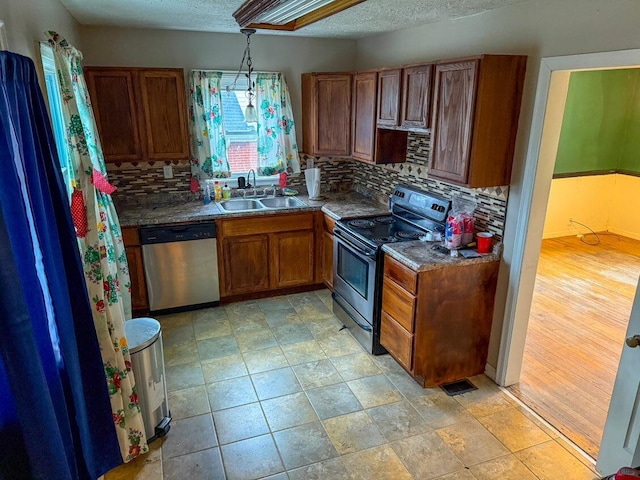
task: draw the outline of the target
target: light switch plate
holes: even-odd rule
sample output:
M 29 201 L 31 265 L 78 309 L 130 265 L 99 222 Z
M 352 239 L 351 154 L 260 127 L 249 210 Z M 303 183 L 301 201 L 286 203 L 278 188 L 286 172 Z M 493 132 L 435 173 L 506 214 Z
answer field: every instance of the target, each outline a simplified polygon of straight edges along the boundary
M 163 166 L 163 174 L 165 179 L 169 179 L 173 178 L 173 176 L 172 165 L 167 165 Z

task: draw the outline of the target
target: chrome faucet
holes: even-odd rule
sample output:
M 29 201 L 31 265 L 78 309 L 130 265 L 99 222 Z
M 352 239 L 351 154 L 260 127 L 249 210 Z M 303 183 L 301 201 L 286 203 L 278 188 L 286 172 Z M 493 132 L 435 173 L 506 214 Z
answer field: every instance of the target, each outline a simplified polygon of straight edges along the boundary
M 250 169 L 247 176 L 247 182 L 253 189 L 253 196 L 257 196 L 256 183 L 256 173 L 254 169 Z M 251 173 L 253 173 L 253 178 L 254 182 L 252 184 L 251 181 Z

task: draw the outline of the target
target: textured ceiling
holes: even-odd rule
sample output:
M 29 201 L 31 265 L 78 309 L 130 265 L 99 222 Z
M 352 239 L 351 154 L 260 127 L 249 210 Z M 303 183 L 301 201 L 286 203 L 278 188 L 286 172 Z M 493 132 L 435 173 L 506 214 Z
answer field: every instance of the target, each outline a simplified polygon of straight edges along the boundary
M 239 28 L 231 14 L 244 2 L 242 0 L 60 0 L 81 25 L 98 25 L 237 33 Z M 281 32 L 261 30 L 260 34 L 290 35 L 320 37 L 349 38 L 355 39 L 430 23 L 465 17 L 528 0 L 367 0 L 362 3 L 326 19 L 293 32 Z

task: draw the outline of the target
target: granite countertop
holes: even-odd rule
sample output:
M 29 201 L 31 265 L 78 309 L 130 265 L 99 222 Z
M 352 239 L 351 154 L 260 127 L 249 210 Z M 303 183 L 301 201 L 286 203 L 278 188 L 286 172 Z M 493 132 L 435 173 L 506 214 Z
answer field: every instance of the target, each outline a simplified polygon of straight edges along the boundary
M 492 252 L 475 258 L 465 258 L 459 254 L 458 257 L 453 257 L 448 253 L 443 253 L 433 248 L 441 243 L 439 242 L 425 242 L 419 241 L 414 241 L 384 244 L 382 248 L 384 252 L 413 270 L 419 272 L 434 270 L 451 266 L 465 266 L 467 265 L 499 261 L 501 257 L 502 247 L 501 243 L 495 244 Z
M 305 204 L 297 207 L 246 211 L 240 212 L 226 212 L 221 210 L 215 202 L 206 205 L 200 200 L 192 199 L 174 202 L 154 201 L 134 203 L 120 202 L 116 207 L 121 227 L 127 227 L 209 221 L 222 218 L 290 213 L 304 211 L 315 211 L 320 210 L 333 218 L 338 220 L 363 216 L 372 216 L 385 214 L 389 211 L 388 207 L 358 193 L 354 192 L 347 192 L 328 195 L 323 200 L 309 200 L 308 196 L 302 195 L 295 196 Z
M 194 198 L 169 201 L 145 201 L 134 203 L 121 202 L 116 205 L 121 227 L 129 227 L 211 221 L 216 219 L 249 216 L 278 214 L 320 210 L 336 220 L 381 215 L 389 213 L 388 206 L 379 203 L 359 193 L 352 191 L 328 195 L 323 200 L 311 200 L 305 195 L 296 196 L 305 205 L 288 208 L 257 210 L 238 212 L 226 212 L 221 210 L 215 202 L 206 205 Z M 501 258 L 502 243 L 494 245 L 493 251 L 478 258 L 452 257 L 433 249 L 439 242 L 410 241 L 385 244 L 382 248 L 384 252 L 417 272 L 432 270 L 450 266 L 465 265 L 497 261 Z

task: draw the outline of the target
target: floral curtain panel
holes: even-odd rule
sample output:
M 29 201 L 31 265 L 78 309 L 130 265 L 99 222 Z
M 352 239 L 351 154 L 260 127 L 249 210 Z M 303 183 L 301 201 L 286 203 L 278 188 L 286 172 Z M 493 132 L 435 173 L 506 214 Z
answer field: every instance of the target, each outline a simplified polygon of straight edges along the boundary
M 148 450 L 124 329 L 124 320 L 131 318 L 130 276 L 118 217 L 110 194 L 116 189 L 107 182 L 105 164 L 81 64 L 82 54 L 55 32 L 48 32 L 49 44 L 53 48 L 54 60 L 63 101 L 62 107 L 68 145 L 71 186 L 71 213 L 76 230 L 77 242 L 83 264 L 85 279 L 92 309 L 93 321 L 98 337 L 111 404 L 113 418 L 123 460 L 127 462 Z
M 280 73 L 258 73 L 256 81 L 256 102 L 258 110 L 258 174 L 266 176 L 284 172 L 293 173 L 300 173 L 300 167 L 293 116 L 288 88 L 284 76 Z
M 192 70 L 190 77 L 190 100 L 189 111 L 191 139 L 191 153 L 192 191 L 196 191 L 201 180 L 212 178 L 225 178 L 231 176 L 230 167 L 228 162 L 226 138 L 223 126 L 221 90 L 221 85 L 222 72 Z

